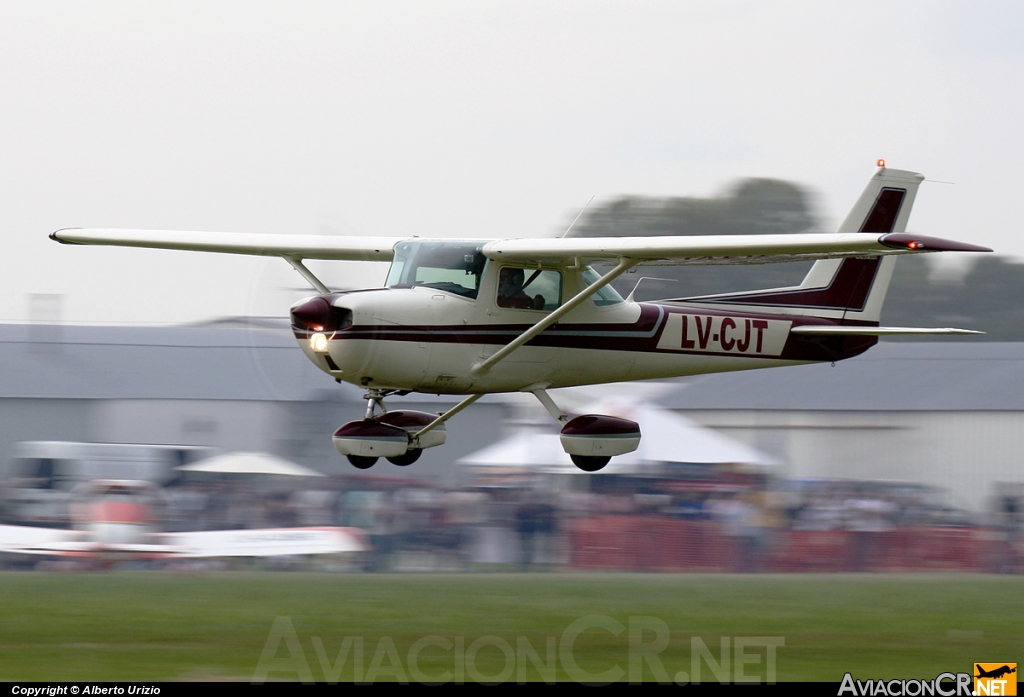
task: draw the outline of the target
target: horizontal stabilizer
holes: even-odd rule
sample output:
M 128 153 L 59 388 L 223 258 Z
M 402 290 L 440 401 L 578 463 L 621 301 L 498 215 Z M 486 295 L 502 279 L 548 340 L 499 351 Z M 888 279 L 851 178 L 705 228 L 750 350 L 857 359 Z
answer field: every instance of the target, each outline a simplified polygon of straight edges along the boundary
M 797 326 L 790 330 L 792 334 L 816 336 L 842 335 L 861 336 L 912 335 L 972 335 L 985 334 L 985 332 L 958 328 L 920 328 L 898 327 L 846 326 Z

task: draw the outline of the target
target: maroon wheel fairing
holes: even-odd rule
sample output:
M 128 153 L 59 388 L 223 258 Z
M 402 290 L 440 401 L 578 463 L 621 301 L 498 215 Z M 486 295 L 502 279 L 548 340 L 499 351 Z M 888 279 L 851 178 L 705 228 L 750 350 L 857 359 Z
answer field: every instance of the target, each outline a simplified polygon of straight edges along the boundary
M 561 429 L 561 435 L 570 436 L 640 436 L 640 427 L 636 422 L 621 418 L 603 415 L 591 415 L 576 416 Z
M 630 420 L 604 415 L 589 414 L 575 417 L 567 423 L 561 430 L 559 439 L 563 449 L 582 470 L 592 472 L 602 468 L 610 457 L 635 451 L 639 446 L 641 435 L 639 424 Z
M 366 419 L 347 423 L 334 432 L 334 438 L 376 439 L 390 440 L 401 440 L 406 438 L 406 434 L 403 429 L 372 419 Z
M 410 438 L 437 419 L 439 415 L 430 413 L 410 410 L 388 411 L 376 418 L 381 423 L 400 428 L 409 434 Z M 446 440 L 446 429 L 443 422 L 416 440 L 414 446 L 421 449 L 434 447 L 444 444 Z
M 385 457 L 398 457 L 406 454 L 410 440 L 407 430 L 371 419 L 349 422 L 337 430 L 332 439 L 336 449 L 351 460 L 352 456 L 368 458 Z
M 379 422 L 405 429 L 417 428 L 422 428 L 428 425 L 437 419 L 437 415 L 424 412 L 408 410 L 401 410 L 397 411 L 389 411 L 376 418 Z M 438 428 L 444 428 L 442 423 Z

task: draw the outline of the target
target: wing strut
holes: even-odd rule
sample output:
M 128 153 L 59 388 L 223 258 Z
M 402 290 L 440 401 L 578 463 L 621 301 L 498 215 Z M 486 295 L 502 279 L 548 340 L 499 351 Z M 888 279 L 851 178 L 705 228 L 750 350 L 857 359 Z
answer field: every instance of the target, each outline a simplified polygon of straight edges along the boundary
M 561 410 L 555 403 L 543 387 L 530 386 L 524 390 L 532 393 L 541 403 L 553 418 L 562 423 L 569 421 L 569 415 Z
M 332 292 L 303 264 L 301 259 L 285 255 L 281 257 L 286 260 L 306 281 L 310 283 L 313 288 L 322 294 L 328 294 Z
M 623 273 L 637 264 L 636 260 L 621 258 L 617 266 L 594 283 L 583 290 L 511 342 L 500 349 L 485 360 L 478 362 L 471 367 L 470 374 L 475 377 L 485 373 L 492 367 L 552 325 Z
M 415 442 L 419 437 L 443 423 L 482 397 L 484 393 L 470 395 L 461 401 L 454 407 L 445 412 L 422 429 L 411 436 L 412 441 Z

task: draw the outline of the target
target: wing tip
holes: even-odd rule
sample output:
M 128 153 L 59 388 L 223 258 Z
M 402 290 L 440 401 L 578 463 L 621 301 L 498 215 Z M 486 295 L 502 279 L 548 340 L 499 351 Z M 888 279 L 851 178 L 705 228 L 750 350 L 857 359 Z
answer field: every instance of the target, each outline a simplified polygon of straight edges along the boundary
M 75 243 L 60 237 L 60 233 L 77 229 L 79 228 L 63 228 L 55 231 L 51 233 L 48 237 L 52 240 L 59 243 L 64 244 L 75 244 Z
M 883 245 L 891 248 L 924 251 L 949 251 L 972 252 L 993 252 L 994 250 L 988 247 L 928 236 L 923 236 L 906 233 L 890 233 L 881 236 L 878 241 Z

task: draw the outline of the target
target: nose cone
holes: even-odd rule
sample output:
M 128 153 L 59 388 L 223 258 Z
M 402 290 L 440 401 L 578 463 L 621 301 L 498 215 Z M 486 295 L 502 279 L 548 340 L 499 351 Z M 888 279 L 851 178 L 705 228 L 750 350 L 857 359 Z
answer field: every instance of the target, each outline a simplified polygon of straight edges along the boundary
M 296 305 L 291 310 L 292 325 L 296 328 L 320 332 L 325 331 L 331 318 L 331 305 L 324 297 L 314 297 Z

